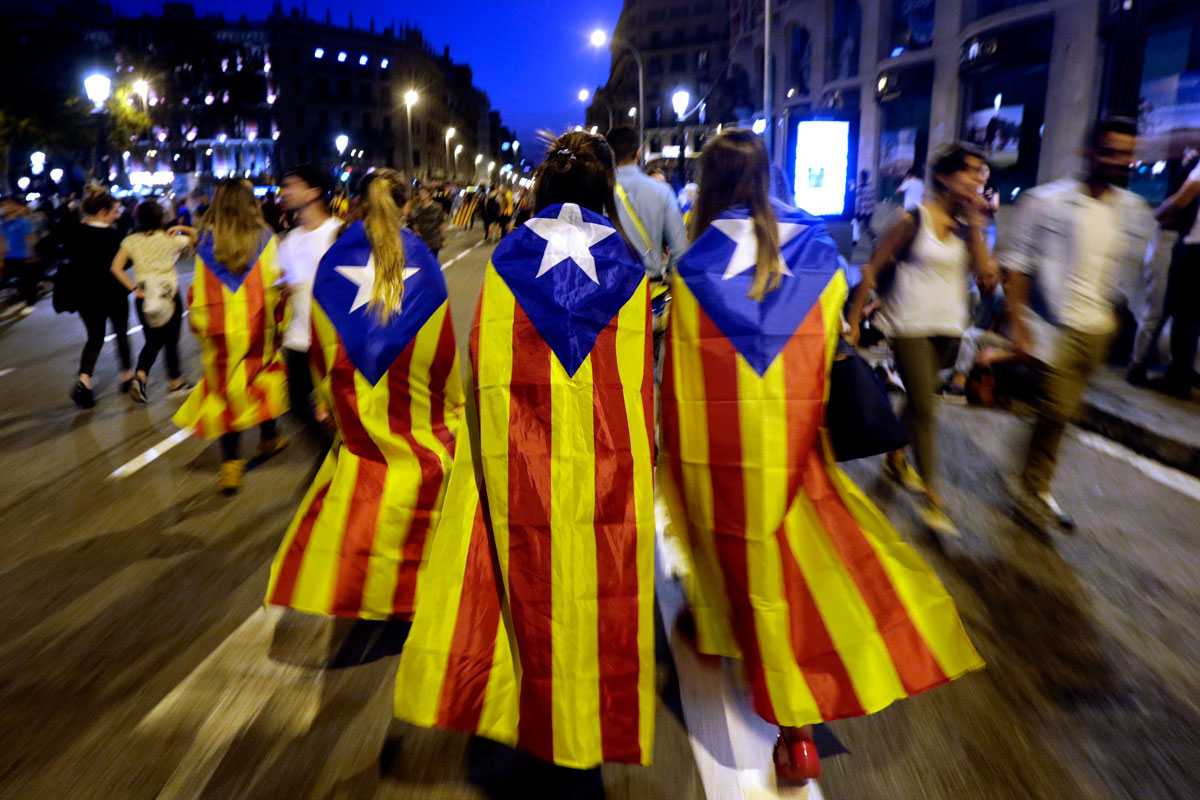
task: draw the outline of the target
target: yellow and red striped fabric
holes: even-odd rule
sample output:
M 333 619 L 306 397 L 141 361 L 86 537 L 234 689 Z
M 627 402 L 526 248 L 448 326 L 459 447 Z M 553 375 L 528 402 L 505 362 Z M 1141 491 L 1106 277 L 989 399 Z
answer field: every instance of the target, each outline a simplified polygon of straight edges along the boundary
M 464 396 L 445 286 L 438 263 L 422 242 L 404 230 L 406 262 L 416 276 L 407 278 L 401 312 L 388 323 L 380 323 L 365 305 L 354 307 L 359 288 L 338 271 L 364 268 L 370 252 L 361 223 L 354 223 L 324 257 L 315 277 L 311 312 L 313 365 L 318 396 L 335 418 L 339 435 L 290 525 L 272 565 L 266 602 L 305 612 L 365 619 L 410 618 L 431 532 L 439 522 Z
M 483 193 L 482 191 L 476 191 L 466 198 L 458 210 L 453 217 L 452 224 L 458 228 L 465 229 L 469 227 L 471 219 L 478 205 L 480 197 Z
M 602 762 L 649 763 L 652 750 L 654 703 L 652 387 L 648 285 L 642 267 L 631 259 L 615 264 L 596 257 L 601 294 L 617 307 L 572 373 L 556 339 L 553 347 L 537 326 L 547 324 L 530 295 L 509 287 L 513 277 L 497 268 L 503 254 L 531 246 L 532 235 L 525 225 L 506 238 L 487 268 L 471 337 L 471 353 L 479 415 L 479 451 L 457 454 L 446 506 L 420 590 L 415 621 L 402 655 L 395 697 L 397 717 L 419 725 L 462 730 L 515 746 L 562 766 L 587 769 Z M 628 270 L 624 292 L 613 302 L 608 270 Z M 536 285 L 540 250 L 534 250 L 527 283 Z M 624 242 L 615 236 L 607 252 L 625 251 Z M 568 260 L 553 268 L 576 271 Z
M 947 682 L 984 665 L 964 632 L 953 603 L 932 571 L 834 462 L 822 423 L 829 370 L 840 327 L 839 314 L 846 296 L 845 277 L 837 271 L 778 355 L 760 375 L 720 329 L 680 275 L 672 283 L 673 310 L 666 345 L 662 405 L 664 463 L 658 474 L 677 535 L 693 563 L 685 583 L 696 622 L 701 651 L 743 659 L 756 711 L 774 725 L 798 726 L 876 712 L 893 702 Z
M 286 303 L 277 285 L 282 275 L 278 259 L 276 238 L 271 236 L 250 268 L 242 275 L 233 275 L 213 258 L 211 240 L 198 245 L 194 279 L 188 295 L 190 325 L 201 344 L 204 375 L 172 420 L 175 424 L 209 440 L 275 419 L 289 409 L 286 375 L 280 347 Z

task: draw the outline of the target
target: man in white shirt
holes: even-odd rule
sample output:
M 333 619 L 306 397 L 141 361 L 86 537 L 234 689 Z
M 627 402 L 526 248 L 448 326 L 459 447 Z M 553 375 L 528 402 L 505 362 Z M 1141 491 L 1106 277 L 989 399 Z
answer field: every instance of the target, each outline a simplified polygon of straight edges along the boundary
M 903 208 L 908 211 L 918 207 L 922 203 L 925 186 L 919 174 L 916 169 L 909 169 L 895 193 L 903 196 Z
M 284 210 L 294 214 L 296 226 L 284 237 L 279 247 L 279 256 L 286 286 L 290 320 L 282 340 L 289 381 L 289 388 L 292 412 L 310 431 L 319 432 L 312 399 L 313 387 L 309 351 L 311 343 L 310 310 L 314 277 L 321 258 L 336 239 L 342 223 L 329 210 L 327 181 L 323 172 L 309 165 L 302 165 L 285 173 L 279 197 Z
M 1181 235 L 1172 254 L 1166 293 L 1167 313 L 1171 315 L 1171 363 L 1163 382 L 1154 386 L 1167 393 L 1183 399 L 1190 399 L 1200 328 L 1200 214 L 1197 214 L 1191 227 Z M 1200 195 L 1200 162 L 1189 173 L 1183 185 L 1156 210 L 1156 217 L 1164 223 L 1190 206 Z
M 1125 188 L 1136 144 L 1136 122 L 1127 119 L 1105 118 L 1096 123 L 1085 149 L 1086 170 L 1082 179 L 1065 179 L 1031 189 L 1023 195 L 997 260 L 1010 271 L 1009 296 L 1011 307 L 1015 349 L 1035 358 L 1041 369 L 1037 419 L 1024 459 L 1022 474 L 1010 486 L 1019 513 L 1039 529 L 1051 517 L 1066 529 L 1075 525 L 1049 491 L 1065 426 L 1077 417 L 1086 383 L 1106 355 L 1119 323 L 1114 307 L 1123 289 L 1136 279 L 1147 256 L 1155 226 L 1148 204 Z

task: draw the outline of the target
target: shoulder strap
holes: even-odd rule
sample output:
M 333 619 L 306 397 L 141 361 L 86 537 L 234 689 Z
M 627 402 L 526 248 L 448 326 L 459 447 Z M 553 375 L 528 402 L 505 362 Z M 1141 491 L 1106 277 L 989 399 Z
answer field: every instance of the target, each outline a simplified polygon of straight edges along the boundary
M 644 225 L 637 214 L 627 194 L 621 185 L 618 182 L 615 187 L 615 192 L 634 224 L 646 248 L 647 253 L 652 246 L 648 235 Z

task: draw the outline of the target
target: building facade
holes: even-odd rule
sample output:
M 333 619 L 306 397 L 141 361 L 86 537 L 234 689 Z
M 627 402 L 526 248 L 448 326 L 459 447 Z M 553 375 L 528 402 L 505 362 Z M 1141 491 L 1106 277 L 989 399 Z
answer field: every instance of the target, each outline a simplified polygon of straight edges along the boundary
M 82 77 L 93 72 L 111 77 L 112 97 L 150 123 L 122 141 L 108 140 L 91 168 L 96 177 L 123 186 L 183 186 L 235 174 L 268 184 L 294 163 L 314 163 L 345 179 L 374 167 L 410 168 L 418 179 L 474 179 L 479 155 L 484 164 L 497 157 L 491 143 L 493 113 L 486 94 L 474 86 L 470 67 L 452 61 L 448 48 L 437 54 L 417 29 L 392 25 L 377 30 L 373 19 L 364 27 L 334 25 L 328 14 L 323 22 L 305 17 L 298 9 L 286 13 L 278 2 L 267 19 L 229 21 L 220 16 L 196 16 L 190 3 L 165 3 L 162 16 L 120 17 L 103 4 L 73 0 L 68 14 L 60 6 L 8 20 L 13 44 L 48 40 L 64 43 L 48 68 L 70 73 L 64 80 L 67 104 L 83 95 Z M 91 116 L 112 130 L 119 111 L 111 103 Z M 405 99 L 410 91 L 418 98 L 411 108 Z M 10 160 L 19 167 L 22 153 L 13 153 Z
M 992 165 L 992 181 L 1009 203 L 1025 188 L 1075 173 L 1085 132 L 1100 112 L 1139 117 L 1142 135 L 1132 186 L 1153 201 L 1164 195 L 1169 165 L 1187 145 L 1200 146 L 1200 4 L 1158 0 L 774 0 L 772 34 L 773 157 L 784 164 L 793 120 L 826 113 L 852 120 L 857 131 L 857 168 L 871 171 L 881 197 L 889 197 L 909 168 L 922 168 L 930 151 L 941 143 L 969 140 L 985 150 Z M 762 97 L 764 29 L 761 0 L 741 14 L 752 35 L 735 37 L 733 58 L 751 75 L 755 97 Z

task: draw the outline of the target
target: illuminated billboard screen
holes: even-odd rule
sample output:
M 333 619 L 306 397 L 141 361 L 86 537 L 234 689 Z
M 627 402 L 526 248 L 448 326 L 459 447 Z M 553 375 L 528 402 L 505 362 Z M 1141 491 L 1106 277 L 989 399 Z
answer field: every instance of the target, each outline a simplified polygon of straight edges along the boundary
M 840 216 L 846 212 L 851 128 L 850 122 L 842 120 L 802 120 L 796 124 L 794 188 L 796 206 L 817 216 Z

